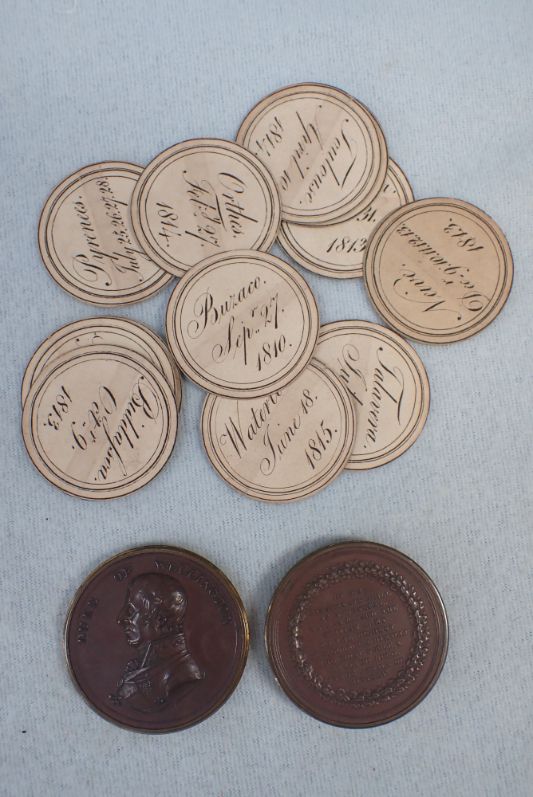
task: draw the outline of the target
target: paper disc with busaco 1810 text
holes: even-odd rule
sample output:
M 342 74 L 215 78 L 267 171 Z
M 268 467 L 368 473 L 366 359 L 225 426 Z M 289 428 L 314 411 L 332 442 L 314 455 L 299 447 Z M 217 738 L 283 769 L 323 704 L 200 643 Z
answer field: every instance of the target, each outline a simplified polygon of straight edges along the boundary
M 158 369 L 142 356 L 118 347 L 108 346 L 92 346 L 68 353 L 43 374 L 31 388 L 23 408 L 22 426 L 24 441 L 32 462 L 49 481 L 66 492 L 83 498 L 104 499 L 125 495 L 143 486 L 157 475 L 170 456 L 176 439 L 178 415 L 172 388 Z
M 262 398 L 244 400 L 211 395 L 205 401 L 202 418 L 202 431 L 205 448 L 211 462 L 220 475 L 233 487 L 253 498 L 275 502 L 290 501 L 311 495 L 327 485 L 343 470 L 353 445 L 355 426 L 354 410 L 350 395 L 340 380 L 319 362 L 314 359 L 296 378 L 283 388 Z
M 262 396 L 280 388 L 298 375 L 305 367 L 313 354 L 318 334 L 318 311 L 315 299 L 307 283 L 294 268 L 270 254 L 251 251 L 229 253 L 206 260 L 194 267 L 177 285 L 169 301 L 166 319 L 167 340 L 179 366 L 191 379 L 205 389 L 220 395 L 247 398 Z

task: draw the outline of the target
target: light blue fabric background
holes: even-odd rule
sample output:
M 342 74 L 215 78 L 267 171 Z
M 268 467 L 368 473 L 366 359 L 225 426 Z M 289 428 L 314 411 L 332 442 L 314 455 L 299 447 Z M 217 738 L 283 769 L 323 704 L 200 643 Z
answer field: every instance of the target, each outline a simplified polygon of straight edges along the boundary
M 533 9 L 530 0 L 472 0 L 418 3 L 413 0 L 204 1 L 4 0 L 1 10 L 0 74 L 2 91 L 0 214 L 2 273 L 2 589 L 0 794 L 5 795 L 199 795 L 209 797 L 454 795 L 523 797 L 532 793 L 532 440 L 533 168 Z M 467 199 L 491 213 L 507 234 L 515 259 L 515 285 L 502 315 L 477 337 L 447 346 L 415 345 L 427 365 L 432 388 L 430 420 L 417 444 L 399 460 L 375 471 L 343 474 L 328 490 L 293 506 L 264 506 L 234 492 L 213 471 L 202 450 L 198 425 L 204 393 L 186 382 L 179 438 L 169 465 L 152 484 L 130 497 L 102 504 L 70 498 L 50 486 L 29 463 L 20 436 L 19 387 L 25 364 L 42 338 L 65 322 L 101 313 L 64 293 L 45 273 L 35 240 L 41 204 L 59 180 L 82 165 L 104 159 L 145 163 L 170 144 L 198 135 L 233 138 L 244 115 L 265 93 L 307 79 L 344 87 L 371 108 L 384 127 L 391 154 L 410 178 L 416 197 L 449 195 Z M 118 729 L 93 713 L 75 692 L 64 665 L 60 638 L 66 608 L 77 586 L 97 563 L 126 547 L 152 542 L 174 543 L 192 548 L 218 564 L 238 586 L 250 615 L 253 638 L 248 667 L 236 692 L 218 714 L 191 730 L 161 737 L 144 736 Z M 269 596 L 288 566 L 318 546 L 347 537 L 366 538 L 396 546 L 417 560 L 439 585 L 449 613 L 451 632 L 448 662 L 435 689 L 417 709 L 395 723 L 373 730 L 349 731 L 323 725 L 293 707 L 273 681 L 262 645 L 262 627 Z M 352 317 L 377 320 L 360 281 L 336 281 L 305 274 L 317 296 L 323 321 Z M 161 331 L 169 290 L 122 313 Z

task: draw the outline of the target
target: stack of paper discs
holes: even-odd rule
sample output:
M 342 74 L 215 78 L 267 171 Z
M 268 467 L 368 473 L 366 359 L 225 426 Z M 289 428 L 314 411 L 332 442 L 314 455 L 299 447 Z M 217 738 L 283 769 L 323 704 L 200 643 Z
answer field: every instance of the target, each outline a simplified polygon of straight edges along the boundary
M 75 495 L 106 498 L 130 492 L 153 478 L 168 458 L 175 438 L 181 391 L 176 366 L 208 392 L 200 425 L 205 449 L 214 467 L 231 486 L 254 498 L 277 502 L 306 497 L 330 483 L 344 469 L 368 469 L 387 463 L 406 451 L 422 432 L 429 410 L 429 380 L 419 355 L 397 332 L 424 342 L 450 342 L 472 336 L 493 320 L 507 299 L 512 284 L 513 260 L 503 233 L 489 216 L 463 200 L 427 199 L 417 201 L 401 168 L 389 158 L 383 130 L 369 110 L 347 93 L 321 84 L 301 84 L 280 90 L 262 100 L 247 114 L 234 142 L 200 138 L 175 145 L 154 158 L 145 169 L 126 163 L 103 163 L 81 169 L 58 186 L 47 201 L 40 221 L 39 242 L 45 265 L 56 281 L 73 294 L 94 304 L 123 304 L 141 300 L 179 276 L 167 307 L 166 330 L 169 350 L 144 327 L 122 319 L 92 319 L 62 328 L 43 343 L 30 362 L 23 382 L 23 430 L 29 454 L 47 479 Z M 317 304 L 307 283 L 294 267 L 267 252 L 277 238 L 289 256 L 306 269 L 331 278 L 363 277 L 372 303 L 391 329 L 365 320 L 343 320 L 320 327 Z

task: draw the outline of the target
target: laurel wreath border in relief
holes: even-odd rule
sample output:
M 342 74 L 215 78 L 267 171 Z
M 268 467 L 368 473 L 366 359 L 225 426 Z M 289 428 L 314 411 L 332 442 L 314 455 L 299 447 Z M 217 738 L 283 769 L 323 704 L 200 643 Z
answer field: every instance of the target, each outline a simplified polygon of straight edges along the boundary
M 372 562 L 359 561 L 354 563 L 346 563 L 327 572 L 308 584 L 304 592 L 297 600 L 296 609 L 289 623 L 291 649 L 297 665 L 304 677 L 326 698 L 345 705 L 350 704 L 356 707 L 364 707 L 390 700 L 394 696 L 401 693 L 414 682 L 423 665 L 429 650 L 428 642 L 430 638 L 427 615 L 425 614 L 423 602 L 413 587 L 395 571 Z M 334 687 L 330 684 L 316 671 L 303 652 L 300 634 L 300 626 L 311 598 L 325 588 L 350 578 L 362 578 L 371 577 L 377 579 L 399 593 L 415 620 L 416 641 L 405 664 L 396 677 L 379 689 L 356 692 Z

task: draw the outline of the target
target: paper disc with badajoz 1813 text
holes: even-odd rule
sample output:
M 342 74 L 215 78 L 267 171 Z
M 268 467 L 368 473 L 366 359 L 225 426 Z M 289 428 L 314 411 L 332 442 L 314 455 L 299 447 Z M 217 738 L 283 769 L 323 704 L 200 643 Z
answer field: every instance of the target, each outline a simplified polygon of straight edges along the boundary
M 412 560 L 395 549 L 377 543 L 348 541 L 317 550 L 297 563 L 282 580 L 275 592 L 268 612 L 265 633 L 268 655 L 277 680 L 289 697 L 302 709 L 323 722 L 344 727 L 361 728 L 387 723 L 410 711 L 426 696 L 437 680 L 444 664 L 448 642 L 447 618 L 441 597 L 428 575 Z
M 245 666 L 249 644 L 249 631 L 246 613 L 238 593 L 227 577 L 212 563 L 193 552 L 170 546 L 148 546 L 125 551 L 102 563 L 80 586 L 68 611 L 64 639 L 67 662 L 73 680 L 89 705 L 105 718 L 128 729 L 156 733 L 180 730 L 206 719 L 226 701 L 237 686 Z

